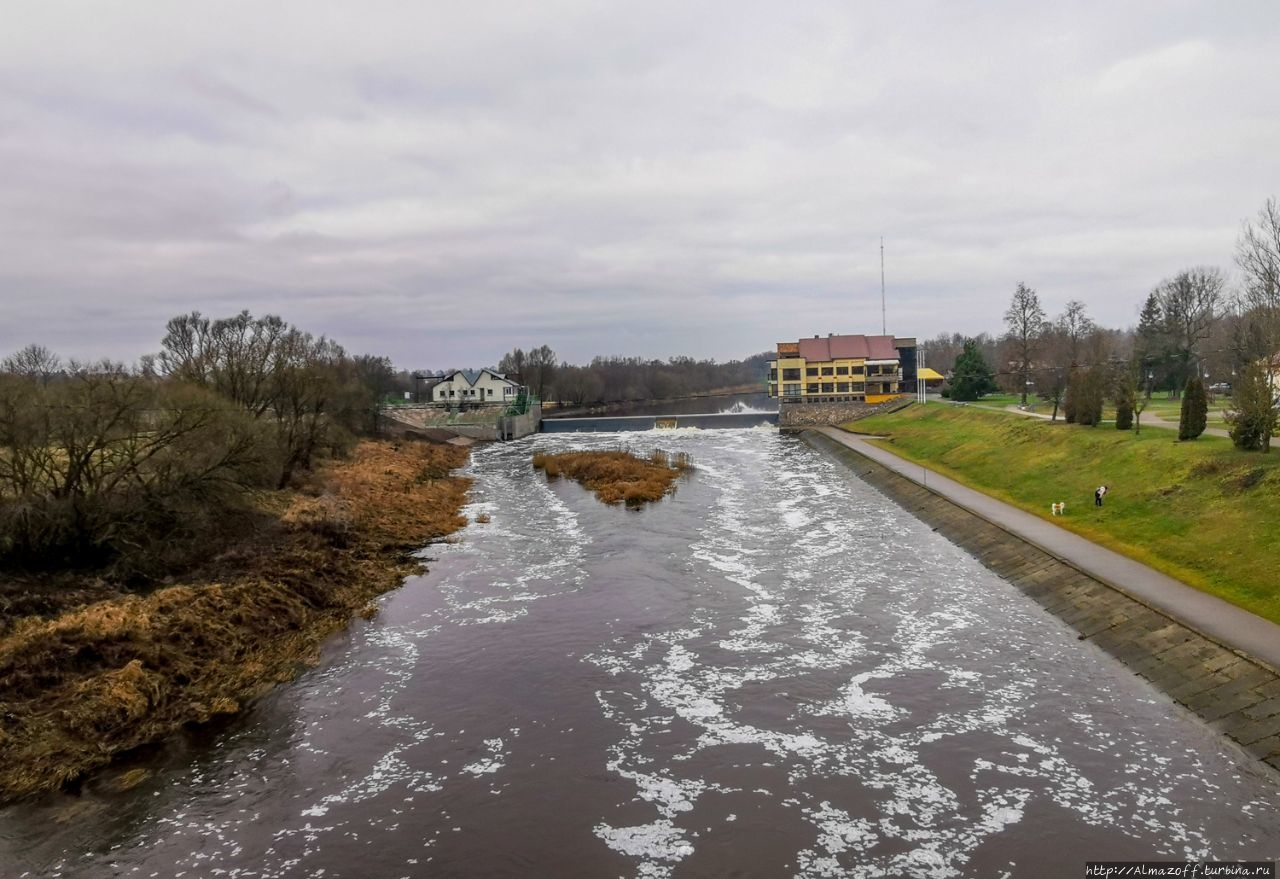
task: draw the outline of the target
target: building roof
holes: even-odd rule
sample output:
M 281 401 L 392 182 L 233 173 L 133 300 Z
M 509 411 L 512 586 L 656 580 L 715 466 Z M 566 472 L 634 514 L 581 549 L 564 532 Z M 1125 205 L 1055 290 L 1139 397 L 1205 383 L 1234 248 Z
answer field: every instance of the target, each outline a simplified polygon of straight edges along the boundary
M 487 368 L 479 370 L 454 370 L 441 376 L 441 382 L 446 381 L 452 381 L 456 376 L 460 376 L 466 381 L 468 385 L 474 386 L 486 372 L 498 380 L 507 382 L 514 385 L 516 383 L 504 375 Z
M 885 335 L 876 336 L 854 335 L 829 335 L 799 340 L 799 354 L 807 361 L 829 361 L 839 359 L 865 359 L 898 360 L 898 354 L 894 344 L 894 337 Z

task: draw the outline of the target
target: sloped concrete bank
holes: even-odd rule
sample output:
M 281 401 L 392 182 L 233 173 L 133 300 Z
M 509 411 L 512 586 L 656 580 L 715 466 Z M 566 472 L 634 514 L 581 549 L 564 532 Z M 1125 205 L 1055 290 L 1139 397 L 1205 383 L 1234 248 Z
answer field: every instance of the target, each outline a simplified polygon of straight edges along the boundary
M 856 474 L 1032 598 L 1112 656 L 1240 745 L 1247 753 L 1280 770 L 1280 670 L 1212 638 L 1125 593 L 1121 588 L 1091 575 L 971 511 L 814 430 L 804 430 L 801 439 L 847 465 Z

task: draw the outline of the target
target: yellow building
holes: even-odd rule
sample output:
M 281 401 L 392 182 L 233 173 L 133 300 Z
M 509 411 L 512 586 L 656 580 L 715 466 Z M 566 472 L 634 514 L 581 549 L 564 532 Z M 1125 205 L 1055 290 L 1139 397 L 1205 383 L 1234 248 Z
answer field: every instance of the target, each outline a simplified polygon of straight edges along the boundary
M 889 400 L 915 388 L 915 340 L 883 336 L 831 335 L 777 344 L 777 359 L 769 363 L 768 394 L 785 402 L 862 402 L 873 404 Z M 904 367 L 909 372 L 908 381 L 904 382 Z

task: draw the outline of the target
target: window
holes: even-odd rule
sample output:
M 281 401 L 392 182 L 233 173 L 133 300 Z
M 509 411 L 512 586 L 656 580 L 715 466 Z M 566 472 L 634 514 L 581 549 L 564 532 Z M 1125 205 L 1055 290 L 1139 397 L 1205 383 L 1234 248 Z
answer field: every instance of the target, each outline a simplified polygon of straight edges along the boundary
M 815 394 L 819 392 L 819 383 L 809 383 L 806 387 L 806 393 Z
M 769 370 L 769 376 L 768 374 L 769 381 L 777 382 L 778 377 L 778 372 L 776 368 Z
M 806 377 L 816 377 L 819 375 L 819 371 L 817 367 L 806 367 Z
M 456 392 L 452 389 L 450 389 L 448 393 L 450 397 L 454 397 Z
M 791 384 L 783 384 L 782 396 L 801 396 L 801 387 L 799 383 L 795 383 Z
M 837 392 L 842 394 L 849 393 L 850 389 L 850 382 L 838 382 L 837 385 Z
M 837 366 L 835 370 L 836 375 L 842 375 L 846 376 L 849 375 L 850 370 L 848 366 Z
M 801 368 L 787 368 L 783 370 L 783 381 L 800 381 L 801 377 Z
M 833 367 L 829 366 L 825 366 L 821 368 L 821 376 L 830 376 L 834 375 L 834 371 Z
M 822 393 L 834 393 L 834 387 L 833 383 L 823 383 L 821 387 L 822 387 Z

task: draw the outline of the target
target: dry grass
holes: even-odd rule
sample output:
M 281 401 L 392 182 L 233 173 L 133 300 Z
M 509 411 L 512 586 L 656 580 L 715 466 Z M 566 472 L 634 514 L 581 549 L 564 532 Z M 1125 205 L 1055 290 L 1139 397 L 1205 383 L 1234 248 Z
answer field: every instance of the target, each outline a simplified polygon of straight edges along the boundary
M 455 447 L 365 442 L 347 460 L 332 463 L 317 478 L 311 492 L 271 496 L 264 505 L 281 512 L 269 536 L 213 560 L 186 585 L 169 586 L 145 596 L 127 595 L 73 609 L 51 618 L 31 617 L 19 621 L 0 637 L 0 801 L 52 790 L 110 762 L 115 755 L 160 739 L 187 724 L 231 712 L 315 660 L 324 639 L 370 605 L 371 598 L 395 586 L 418 565 L 406 553 L 461 528 L 469 479 L 447 475 L 466 460 L 466 451 Z
M 675 491 L 677 479 L 692 467 L 687 453 L 672 454 L 655 449 L 647 460 L 621 450 L 570 452 L 552 455 L 538 453 L 533 456 L 533 466 L 544 471 L 551 480 L 562 476 L 579 482 L 606 504 L 624 503 L 632 508 L 657 500 Z

